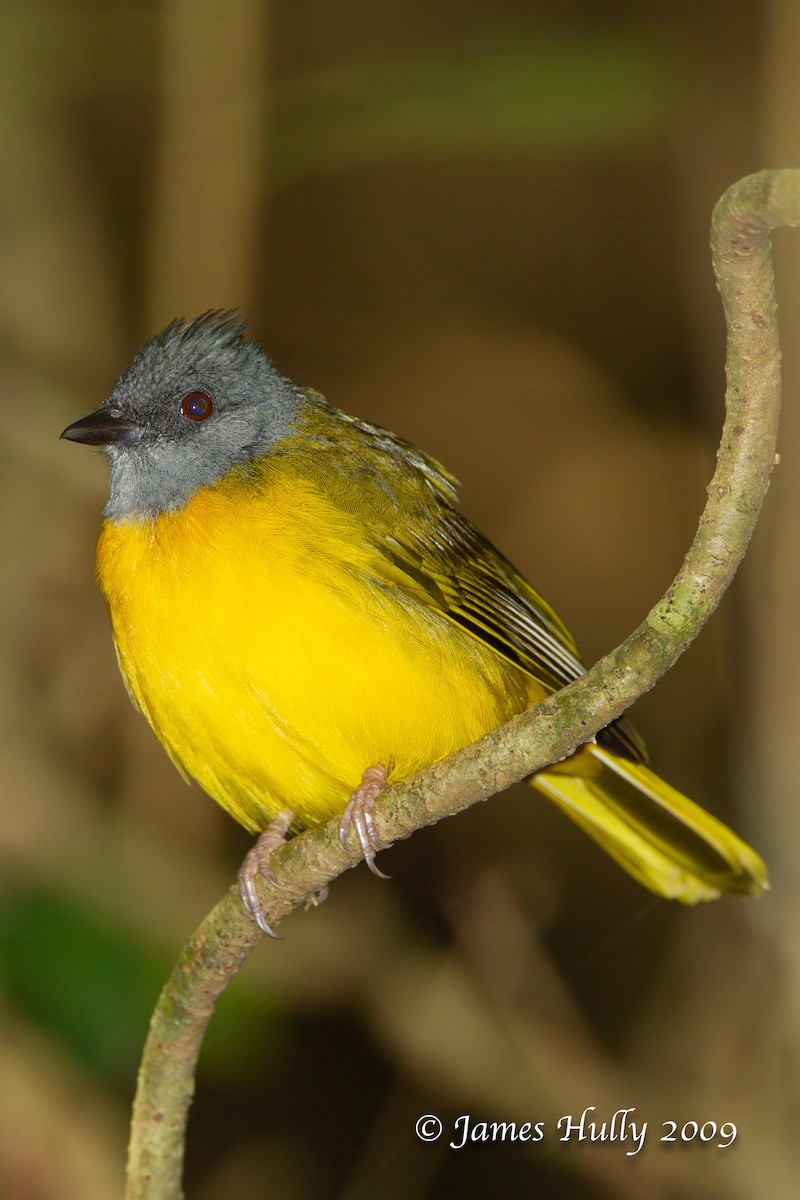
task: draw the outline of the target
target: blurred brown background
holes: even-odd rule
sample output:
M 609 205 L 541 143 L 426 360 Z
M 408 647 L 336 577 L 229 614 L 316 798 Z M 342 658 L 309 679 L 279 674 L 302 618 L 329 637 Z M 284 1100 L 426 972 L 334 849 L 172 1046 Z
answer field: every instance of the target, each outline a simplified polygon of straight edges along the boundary
M 711 206 L 735 178 L 766 166 L 800 166 L 799 9 L 793 0 L 656 4 L 650 0 L 274 0 L 81 5 L 63 2 L 6 3 L 0 12 L 0 336 L 2 384 L 2 540 L 0 1008 L 0 1195 L 16 1200 L 102 1200 L 120 1193 L 128 1108 L 149 1012 L 178 948 L 232 879 L 249 840 L 196 788 L 187 789 L 124 694 L 92 571 L 93 540 L 105 494 L 104 462 L 57 440 L 62 426 L 96 406 L 139 344 L 173 317 L 234 304 L 250 311 L 258 338 L 282 369 L 346 409 L 391 427 L 441 458 L 463 481 L 463 506 L 564 614 L 590 661 L 621 640 L 668 584 L 691 537 L 711 472 L 723 393 L 724 331 L 707 249 Z M 386 853 L 387 885 L 360 869 L 337 881 L 325 906 L 287 921 L 284 942 L 262 946 L 225 998 L 208 1034 L 190 1126 L 186 1193 L 197 1200 L 513 1197 L 655 1200 L 783 1200 L 796 1195 L 800 1075 L 797 748 L 800 737 L 797 636 L 800 247 L 797 234 L 777 236 L 788 403 L 778 470 L 746 568 L 708 631 L 635 713 L 660 771 L 751 839 L 770 861 L 774 891 L 757 905 L 727 899 L 696 911 L 651 899 L 543 801 L 521 788 Z M 554 1121 L 595 1104 L 598 1119 L 630 1106 L 649 1125 L 646 1149 L 560 1142 Z M 455 1116 L 546 1123 L 543 1143 L 447 1149 Z M 658 1144 L 665 1120 L 738 1124 L 736 1146 Z M 414 1120 L 439 1113 L 449 1136 L 430 1146 L 415 1139 Z

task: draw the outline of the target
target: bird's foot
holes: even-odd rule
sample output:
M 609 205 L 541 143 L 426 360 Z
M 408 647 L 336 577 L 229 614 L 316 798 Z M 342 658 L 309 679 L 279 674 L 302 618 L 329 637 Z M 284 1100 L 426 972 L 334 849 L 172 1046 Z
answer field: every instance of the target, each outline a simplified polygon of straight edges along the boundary
M 352 849 L 350 842 L 351 836 L 354 832 L 363 857 L 373 874 L 383 879 L 390 878 L 377 868 L 374 861 L 376 852 L 388 846 L 379 838 L 374 823 L 374 811 L 375 801 L 385 786 L 394 764 L 390 759 L 389 764 L 379 763 L 369 767 L 363 773 L 361 783 L 352 794 L 339 823 L 339 837 L 344 848 L 348 850 Z
M 247 854 L 239 871 L 238 880 L 239 894 L 245 908 L 253 917 L 263 932 L 269 936 L 280 940 L 280 936 L 273 931 L 266 919 L 266 911 L 258 896 L 255 885 L 256 878 L 260 875 L 277 888 L 283 888 L 273 874 L 270 861 L 272 853 L 287 842 L 286 835 L 294 816 L 291 810 L 285 809 L 275 817 L 261 834 Z

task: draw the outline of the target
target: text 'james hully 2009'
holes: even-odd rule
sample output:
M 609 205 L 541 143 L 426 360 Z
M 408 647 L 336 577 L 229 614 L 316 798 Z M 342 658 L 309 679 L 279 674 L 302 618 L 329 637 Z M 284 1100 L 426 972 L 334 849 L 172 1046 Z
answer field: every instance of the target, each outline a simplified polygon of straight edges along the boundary
M 596 1116 L 596 1106 L 588 1106 L 579 1114 L 566 1114 L 549 1123 L 542 1120 L 521 1122 L 476 1120 L 464 1113 L 452 1122 L 452 1134 L 448 1143 L 451 1149 L 459 1150 L 471 1145 L 489 1142 L 536 1143 L 545 1141 L 548 1137 L 564 1143 L 604 1143 L 621 1146 L 628 1157 L 637 1155 L 647 1143 L 649 1122 L 638 1117 L 635 1108 L 618 1109 L 609 1117 L 603 1118 Z M 660 1121 L 650 1133 L 663 1145 L 694 1143 L 727 1150 L 735 1141 L 739 1131 L 732 1121 L 668 1121 Z M 425 1114 L 417 1120 L 415 1130 L 419 1140 L 434 1143 L 448 1132 L 440 1118 L 433 1114 Z

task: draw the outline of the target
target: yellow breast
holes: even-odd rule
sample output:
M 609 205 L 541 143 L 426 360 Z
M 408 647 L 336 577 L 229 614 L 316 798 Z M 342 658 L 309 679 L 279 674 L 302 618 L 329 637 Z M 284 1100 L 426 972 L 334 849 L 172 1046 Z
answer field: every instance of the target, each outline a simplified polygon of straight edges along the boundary
M 108 602 L 120 666 L 131 695 L 180 769 L 193 777 L 246 827 L 259 830 L 283 807 L 291 807 L 305 826 L 340 811 L 368 764 L 394 759 L 398 779 L 476 739 L 531 702 L 531 681 L 440 615 L 370 574 L 374 556 L 361 523 L 279 462 L 255 481 L 241 473 L 197 492 L 184 509 L 146 521 L 104 522 L 97 549 L 98 580 Z

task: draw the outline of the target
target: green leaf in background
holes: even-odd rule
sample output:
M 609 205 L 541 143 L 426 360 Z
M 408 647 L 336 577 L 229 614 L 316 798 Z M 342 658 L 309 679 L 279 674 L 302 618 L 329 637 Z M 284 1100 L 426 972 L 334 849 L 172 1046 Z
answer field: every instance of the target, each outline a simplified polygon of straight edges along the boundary
M 172 962 L 135 941 L 66 897 L 42 892 L 6 897 L 0 906 L 0 977 L 8 1000 L 66 1042 L 74 1054 L 114 1082 L 128 1086 L 135 1073 L 154 1003 L 171 970 Z M 253 995 L 244 985 L 230 989 L 220 1001 L 204 1045 L 202 1070 L 218 1079 L 242 1078 L 264 1069 L 284 1025 L 267 995 Z
M 277 93 L 274 123 L 273 183 L 280 187 L 316 172 L 412 155 L 448 156 L 502 151 L 527 152 L 551 149 L 583 152 L 646 139 L 672 117 L 687 75 L 662 44 L 623 36 L 604 35 L 591 38 L 550 38 L 522 48 L 456 52 L 436 58 L 410 59 L 341 68 L 302 79 Z

